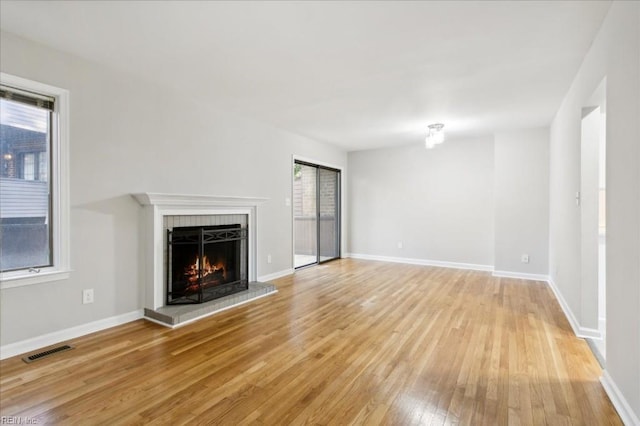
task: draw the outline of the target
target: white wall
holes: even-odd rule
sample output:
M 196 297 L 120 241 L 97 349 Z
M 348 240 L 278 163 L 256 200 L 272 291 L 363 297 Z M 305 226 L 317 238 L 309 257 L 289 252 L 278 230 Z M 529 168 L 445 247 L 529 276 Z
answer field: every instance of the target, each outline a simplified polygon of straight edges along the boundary
M 291 235 L 291 207 L 285 206 L 285 197 L 291 197 L 291 163 L 293 154 L 340 166 L 346 166 L 346 154 L 337 148 L 222 112 L 183 95 L 169 92 L 140 79 L 28 41 L 6 33 L 1 33 L 1 71 L 70 90 L 71 120 L 71 260 L 73 271 L 69 280 L 2 290 L 1 294 L 0 343 L 4 345 L 137 310 L 142 307 L 140 274 L 142 269 L 138 237 L 140 205 L 128 194 L 142 192 L 152 192 L 265 197 L 271 199 L 259 208 L 258 275 L 274 273 L 292 268 Z M 84 287 L 95 289 L 95 304 L 81 305 L 81 291 Z M 272 255 L 273 264 L 266 264 L 267 253 Z
M 350 152 L 348 156 L 349 182 L 349 252 L 353 254 L 430 261 L 441 261 L 488 266 L 493 265 L 494 237 L 493 202 L 494 183 L 493 137 L 448 141 L 431 150 L 426 150 L 420 142 L 414 146 L 366 151 Z M 403 248 L 396 247 L 398 242 L 403 242 Z
M 538 128 L 496 133 L 495 140 L 495 270 L 546 276 L 548 272 L 549 145 L 549 128 Z M 529 254 L 529 263 L 522 263 L 521 258 L 522 254 Z
M 552 279 L 576 317 L 580 318 L 581 294 L 580 271 L 580 225 L 579 210 L 574 201 L 574 194 L 580 187 L 580 134 L 581 110 L 602 79 L 606 77 L 606 117 L 607 247 L 606 294 L 607 304 L 606 351 L 607 355 L 605 381 L 619 392 L 618 409 L 624 411 L 624 401 L 628 413 L 634 413 L 636 422 L 640 417 L 640 143 L 640 34 L 640 2 L 614 2 L 597 36 L 552 123 L 550 149 L 550 272 Z

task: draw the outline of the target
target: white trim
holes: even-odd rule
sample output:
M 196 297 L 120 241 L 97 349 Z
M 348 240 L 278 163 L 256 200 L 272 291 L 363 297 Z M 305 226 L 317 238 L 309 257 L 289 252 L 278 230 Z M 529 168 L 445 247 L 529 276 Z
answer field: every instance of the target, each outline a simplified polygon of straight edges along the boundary
M 3 277 L 0 279 L 2 282 L 2 290 L 7 289 L 25 286 L 68 279 L 70 276 L 70 271 L 51 271 L 47 270 L 39 273 L 24 271 L 30 275 L 15 276 L 10 278 L 8 277 Z
M 547 282 L 549 281 L 549 275 L 535 274 L 525 273 L 506 271 L 498 271 L 494 270 L 492 274 L 495 277 L 513 278 L 518 279 L 538 281 Z
M 57 133 L 55 139 L 57 143 L 52 145 L 52 163 L 49 167 L 52 181 L 52 216 L 51 220 L 52 230 L 53 267 L 40 268 L 39 272 L 31 272 L 24 270 L 0 273 L 0 288 L 4 289 L 53 281 L 67 279 L 71 270 L 70 263 L 70 212 L 69 193 L 70 189 L 69 180 L 69 126 L 70 120 L 69 91 L 50 85 L 4 73 L 0 73 L 0 81 L 4 84 L 20 89 L 44 94 L 55 98 L 55 107 L 54 114 L 58 117 L 54 122 L 52 133 Z
M 205 195 L 176 194 L 156 193 L 140 193 L 138 194 L 132 194 L 141 205 L 145 206 L 158 205 L 166 207 L 186 207 L 193 208 L 199 206 L 203 207 L 212 206 L 218 207 L 229 206 L 233 207 L 248 206 L 253 206 L 268 201 L 268 198 L 248 197 L 217 196 Z
M 161 325 L 168 328 L 173 329 L 181 327 L 192 323 L 197 321 L 201 319 L 227 310 L 247 303 L 252 302 L 258 299 L 269 296 L 278 292 L 277 288 L 275 291 L 260 295 L 247 300 L 244 300 L 234 304 L 227 306 L 221 308 L 204 314 L 186 321 L 182 322 L 178 324 L 171 325 L 149 317 L 143 316 L 145 320 Z
M 249 281 L 256 281 L 257 271 L 257 265 L 258 205 L 266 202 L 268 198 L 175 194 L 153 193 L 130 194 L 143 206 L 144 222 L 142 228 L 144 234 L 141 239 L 144 257 L 144 271 L 145 307 L 154 310 L 165 305 L 165 297 L 164 252 L 165 236 L 163 230 L 163 217 L 173 215 L 199 215 L 242 214 L 247 215 L 248 223 L 248 251 L 249 255 L 248 276 Z
M 431 260 L 423 259 L 405 258 L 373 255 L 353 253 L 348 253 L 343 257 L 348 257 L 356 259 L 383 261 L 397 263 L 420 265 L 442 267 L 449 268 L 473 270 L 484 271 L 492 271 L 494 266 L 488 265 L 474 264 L 443 261 Z
M 547 282 L 552 290 L 572 328 L 576 336 L 581 338 L 600 339 L 604 338 L 599 330 L 580 326 L 580 325 L 572 311 L 551 277 L 547 281 Z
M 607 370 L 604 370 L 600 381 L 604 389 L 619 415 L 624 424 L 628 426 L 636 426 L 640 425 L 640 419 L 637 413 L 635 413 L 619 388 L 618 388 L 613 379 L 609 374 Z
M 294 269 L 290 268 L 284 270 L 265 275 L 259 276 L 258 279 L 259 282 L 267 282 L 286 276 L 291 275 L 294 273 Z
M 584 327 L 580 326 L 577 334 L 575 335 L 578 337 L 588 339 L 601 340 L 603 339 L 602 334 L 600 330 L 587 327 Z
M 140 319 L 143 318 L 143 310 L 137 310 L 131 312 L 99 320 L 62 330 L 57 331 L 25 340 L 5 345 L 0 348 L 0 359 L 3 359 L 18 355 L 75 338 Z

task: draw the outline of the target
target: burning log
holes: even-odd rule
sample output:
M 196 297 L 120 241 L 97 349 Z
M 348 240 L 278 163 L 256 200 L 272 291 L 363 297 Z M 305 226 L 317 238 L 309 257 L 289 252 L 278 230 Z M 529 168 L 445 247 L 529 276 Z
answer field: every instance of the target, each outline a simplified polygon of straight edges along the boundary
M 200 260 L 198 257 L 194 263 L 186 267 L 184 271 L 184 275 L 188 283 L 187 287 L 185 289 L 186 293 L 198 292 L 201 288 L 205 288 L 224 283 L 226 279 L 226 270 L 223 262 L 219 262 L 215 264 L 210 263 L 209 259 L 205 255 L 202 258 L 202 268 L 200 268 Z

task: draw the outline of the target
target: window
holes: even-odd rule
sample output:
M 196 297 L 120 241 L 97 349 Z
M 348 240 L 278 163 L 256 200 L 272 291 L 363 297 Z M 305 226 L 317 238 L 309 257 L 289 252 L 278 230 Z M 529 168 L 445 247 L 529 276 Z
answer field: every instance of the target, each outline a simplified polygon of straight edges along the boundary
M 46 150 L 40 152 L 32 152 L 22 154 L 21 169 L 21 173 L 16 177 L 26 180 L 34 181 L 35 180 L 48 182 L 48 176 L 47 172 L 50 159 Z M 17 136 L 8 134 L 5 139 L 9 142 L 5 145 L 10 147 L 8 151 L 20 149 L 20 145 L 24 145 L 25 140 L 16 140 L 13 144 L 11 138 Z M 7 115 L 13 114 L 13 110 L 22 108 L 11 107 L 11 102 L 2 100 L 0 102 L 5 103 L 4 107 L 9 111 Z M 48 133 L 42 133 L 40 137 L 44 142 Z M 27 133 L 23 129 L 17 133 Z M 7 124 L 7 128 L 11 128 L 12 124 Z M 48 144 L 44 144 L 43 148 L 48 148 Z M 8 156 L 14 157 L 9 151 Z M 8 172 L 5 177 L 10 177 Z
M 22 179 L 31 181 L 35 180 L 36 173 L 35 172 L 35 153 L 27 153 L 23 154 L 22 175 Z M 3 145 L 11 146 L 13 141 L 10 139 L 8 139 L 8 143 Z M 19 141 L 15 146 L 20 147 Z M 10 109 L 5 105 L 4 105 L 5 109 Z M 6 102 L 6 103 L 10 105 L 10 102 Z
M 68 91 L 6 74 L 0 72 L 0 281 L 3 288 L 67 278 L 69 269 L 68 202 L 68 128 Z

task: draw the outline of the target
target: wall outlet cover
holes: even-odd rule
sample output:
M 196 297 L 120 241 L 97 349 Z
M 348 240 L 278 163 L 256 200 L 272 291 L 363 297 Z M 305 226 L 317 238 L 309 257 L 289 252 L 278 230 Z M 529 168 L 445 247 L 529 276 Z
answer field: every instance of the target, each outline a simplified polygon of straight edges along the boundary
M 84 289 L 82 293 L 82 303 L 85 304 L 90 304 L 94 302 L 94 290 L 92 289 Z

